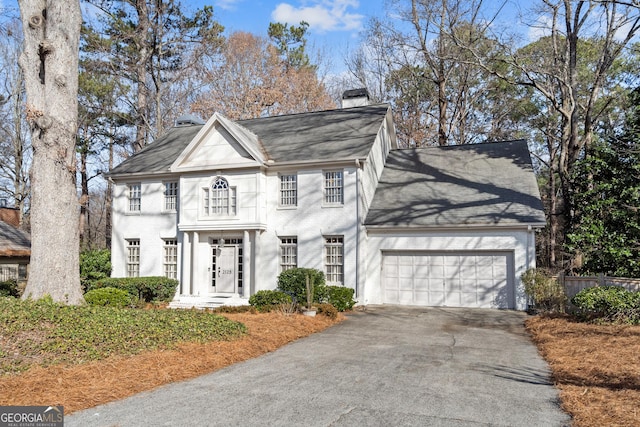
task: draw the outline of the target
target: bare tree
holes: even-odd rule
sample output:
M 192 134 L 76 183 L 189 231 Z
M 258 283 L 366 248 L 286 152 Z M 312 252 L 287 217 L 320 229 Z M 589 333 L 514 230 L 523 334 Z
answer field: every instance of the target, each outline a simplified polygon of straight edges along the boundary
M 24 103 L 25 91 L 23 74 L 18 64 L 18 59 L 22 49 L 20 25 L 18 21 L 12 21 L 7 23 L 3 31 L 0 31 L 0 80 L 1 84 L 0 91 L 0 159 L 0 194 L 13 200 L 13 206 L 20 212 L 20 223 L 24 224 L 25 216 L 27 212 L 30 187 L 28 172 L 31 159 L 31 152 L 24 112 Z
M 54 300 L 78 305 L 83 299 L 79 276 L 78 203 L 75 182 L 75 146 L 78 114 L 77 109 L 79 41 L 82 17 L 79 0 L 19 0 L 24 37 L 24 49 L 19 61 L 24 74 L 27 99 L 27 119 L 31 128 L 31 137 L 34 154 L 31 175 L 32 194 L 31 201 L 31 233 L 32 245 L 30 274 L 23 297 L 36 299 L 49 294 Z

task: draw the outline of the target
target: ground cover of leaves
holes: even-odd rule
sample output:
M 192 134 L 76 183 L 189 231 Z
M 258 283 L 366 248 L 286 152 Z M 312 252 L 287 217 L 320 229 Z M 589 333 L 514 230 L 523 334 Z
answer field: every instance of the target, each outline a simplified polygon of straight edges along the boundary
M 292 341 L 325 329 L 344 319 L 341 314 L 335 321 L 325 316 L 310 317 L 297 314 L 291 315 L 275 313 L 230 313 L 221 315 L 245 325 L 248 329 L 248 335 L 233 340 L 178 344 L 176 349 L 149 351 L 134 355 L 114 355 L 102 360 L 78 364 L 61 363 L 49 366 L 34 365 L 26 371 L 0 377 L 0 405 L 63 405 L 66 414 L 130 396 L 134 394 L 166 384 L 195 377 L 274 350 Z
M 562 408 L 572 416 L 573 427 L 608 426 L 640 426 L 640 326 L 618 325 L 600 325 L 577 322 L 566 316 L 554 317 L 537 316 L 529 319 L 526 326 L 543 357 L 550 365 L 554 382 L 560 393 Z

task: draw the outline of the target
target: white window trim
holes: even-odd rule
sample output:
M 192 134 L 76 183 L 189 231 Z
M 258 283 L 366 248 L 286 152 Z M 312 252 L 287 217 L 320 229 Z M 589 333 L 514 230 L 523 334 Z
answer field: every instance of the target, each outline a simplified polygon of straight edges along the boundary
M 125 191 L 126 191 L 126 213 L 131 214 L 141 214 L 142 196 L 142 184 L 139 182 L 136 183 L 127 183 Z M 134 187 L 138 187 L 137 197 L 132 197 L 132 191 Z M 132 209 L 132 202 L 137 199 L 137 209 Z
M 322 198 L 322 207 L 344 207 L 344 191 L 345 187 L 344 182 L 345 174 L 343 169 L 337 170 L 322 170 L 322 187 L 323 191 Z M 329 189 L 334 189 L 339 187 L 327 187 L 327 173 L 341 173 L 340 197 L 340 202 L 326 200 L 328 199 L 327 191 Z
M 237 218 L 239 209 L 238 204 L 237 187 L 229 184 L 229 180 L 221 176 L 216 176 L 209 184 L 208 186 L 201 188 L 200 203 L 200 208 L 199 210 L 201 218 L 209 220 L 228 219 Z M 210 212 L 213 209 L 212 198 L 213 185 L 220 179 L 224 180 L 227 184 L 227 214 L 218 214 Z
M 344 236 L 340 235 L 333 235 L 331 236 L 323 236 L 324 240 L 324 245 L 323 250 L 325 275 L 327 284 L 339 286 L 344 286 L 345 260 L 344 240 Z M 340 263 L 335 262 L 329 263 L 329 256 L 337 256 L 334 254 L 329 254 L 329 248 L 340 248 L 341 252 L 338 256 L 340 257 L 341 261 Z M 335 267 L 339 265 L 340 273 L 330 272 L 329 273 L 330 267 Z M 339 274 L 340 280 L 338 281 L 332 280 L 335 274 Z M 333 240 L 338 238 L 340 242 L 328 242 L 329 240 Z
M 163 251 L 162 255 L 163 263 L 163 275 L 166 277 L 177 280 L 178 276 L 178 242 L 177 238 L 167 238 L 163 240 Z M 168 253 L 170 249 L 174 253 Z M 174 267 L 170 269 L 173 271 L 169 271 L 169 267 Z
M 125 239 L 126 244 L 125 275 L 127 277 L 140 277 L 141 244 L 140 239 L 138 238 L 133 238 L 131 239 Z M 133 272 L 136 274 L 131 274 Z
M 296 209 L 298 205 L 298 177 L 297 173 L 282 173 L 278 175 L 278 208 L 285 209 Z M 293 177 L 293 182 L 287 182 L 295 188 L 284 190 L 285 191 L 293 191 L 295 201 L 294 203 L 286 204 L 283 203 L 283 184 L 282 179 L 284 177 Z
M 163 181 L 163 198 L 162 211 L 167 212 L 173 213 L 177 212 L 179 205 L 179 185 L 178 181 Z M 175 198 L 174 202 L 175 208 L 167 208 L 167 202 L 170 200 L 167 195 L 167 185 L 172 185 L 170 184 L 175 184 L 175 195 L 168 196 Z
M 282 272 L 292 268 L 298 268 L 298 241 L 297 236 L 282 236 L 279 238 L 280 266 L 280 272 Z M 287 257 L 291 257 L 295 260 L 295 264 L 291 263 L 285 263 L 285 250 L 291 248 L 295 251 L 293 255 L 289 254 L 286 254 Z

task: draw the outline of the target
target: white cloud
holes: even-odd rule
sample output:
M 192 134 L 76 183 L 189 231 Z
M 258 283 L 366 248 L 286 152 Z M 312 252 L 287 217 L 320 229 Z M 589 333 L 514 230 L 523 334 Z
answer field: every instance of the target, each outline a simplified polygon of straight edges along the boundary
M 233 10 L 236 8 L 237 4 L 242 2 L 244 0 L 218 0 L 215 2 L 215 6 L 223 10 Z
M 300 8 L 287 3 L 282 3 L 278 4 L 272 13 L 271 16 L 274 21 L 296 25 L 303 21 L 309 23 L 310 28 L 320 33 L 331 31 L 348 31 L 361 29 L 364 18 L 364 15 L 353 13 L 349 13 L 348 9 L 352 8 L 356 9 L 360 6 L 358 0 L 316 0 L 308 5 L 303 4 Z

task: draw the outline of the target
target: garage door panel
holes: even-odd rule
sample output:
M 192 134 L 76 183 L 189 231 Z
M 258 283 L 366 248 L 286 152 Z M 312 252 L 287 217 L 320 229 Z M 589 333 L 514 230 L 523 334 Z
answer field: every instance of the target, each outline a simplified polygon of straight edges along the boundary
M 443 253 L 418 252 L 408 253 L 396 252 L 383 255 L 383 294 L 385 303 L 436 306 L 489 307 L 514 308 L 513 290 L 514 278 L 508 276 L 513 274 L 513 254 L 506 252 L 496 252 L 492 253 L 478 252 Z

